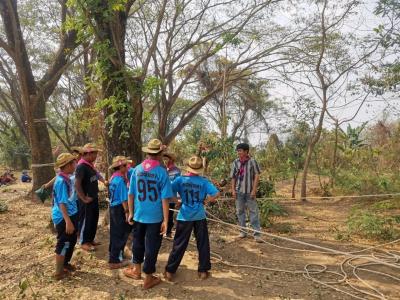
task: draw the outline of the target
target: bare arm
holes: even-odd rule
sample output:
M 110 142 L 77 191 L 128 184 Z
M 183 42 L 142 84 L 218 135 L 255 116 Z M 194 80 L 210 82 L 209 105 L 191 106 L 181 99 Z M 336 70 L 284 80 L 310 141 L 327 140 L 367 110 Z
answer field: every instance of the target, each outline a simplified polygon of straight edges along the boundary
M 45 184 L 42 186 L 46 189 L 48 189 L 52 188 L 55 182 L 56 178 L 56 175 L 55 177 Z
M 76 177 L 75 182 L 75 187 L 77 194 L 79 198 L 80 199 L 85 203 L 90 203 L 93 199 L 85 195 L 85 194 L 82 187 L 82 179 L 78 177 Z
M 60 202 L 59 207 L 60 209 L 63 217 L 65 221 L 66 225 L 66 233 L 70 235 L 71 234 L 73 233 L 75 229 L 73 224 L 67 212 L 67 209 L 65 204 L 61 203 Z
M 128 223 L 131 225 L 133 225 L 133 221 L 134 207 L 134 195 L 129 194 L 128 197 L 128 202 L 127 204 L 129 213 L 128 218 Z
M 256 174 L 254 179 L 251 195 L 254 199 L 256 196 L 257 191 L 259 182 L 260 175 L 258 174 Z
M 160 235 L 164 235 L 165 234 L 167 230 L 167 226 L 169 213 L 169 201 L 168 199 L 164 199 L 162 200 L 163 216 L 164 217 L 163 222 L 161 228 Z
M 236 179 L 234 178 L 232 178 L 231 183 L 231 191 L 233 198 L 236 198 L 236 188 L 235 190 L 236 184 Z
M 209 203 L 213 203 L 217 201 L 217 199 L 220 195 L 219 191 L 218 193 L 213 196 L 208 196 L 205 201 L 204 203 L 206 204 Z

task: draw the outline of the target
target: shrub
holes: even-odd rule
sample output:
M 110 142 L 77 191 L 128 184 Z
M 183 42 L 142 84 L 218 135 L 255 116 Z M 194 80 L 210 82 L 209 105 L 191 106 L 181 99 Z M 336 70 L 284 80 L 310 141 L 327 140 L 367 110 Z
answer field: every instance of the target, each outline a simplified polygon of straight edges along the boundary
M 393 225 L 397 220 L 393 217 L 381 216 L 374 212 L 368 211 L 355 210 L 350 216 L 347 222 L 348 229 L 350 233 L 357 234 L 361 236 L 366 238 L 387 240 L 391 240 L 395 239 L 399 236 L 399 232 L 395 229 Z
M 259 202 L 260 214 L 260 218 L 261 226 L 271 226 L 273 222 L 273 218 L 275 217 L 282 216 L 287 216 L 287 213 L 285 209 L 278 203 L 272 200 L 262 200 L 260 201 Z

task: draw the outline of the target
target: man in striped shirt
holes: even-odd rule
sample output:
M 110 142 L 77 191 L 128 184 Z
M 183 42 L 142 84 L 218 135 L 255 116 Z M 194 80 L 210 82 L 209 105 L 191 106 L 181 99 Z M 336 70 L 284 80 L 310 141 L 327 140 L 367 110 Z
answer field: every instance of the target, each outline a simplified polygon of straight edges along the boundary
M 236 150 L 239 158 L 235 160 L 232 165 L 231 176 L 231 185 L 233 198 L 236 199 L 236 211 L 239 223 L 239 225 L 243 228 L 240 232 L 239 238 L 245 238 L 247 234 L 245 227 L 246 227 L 246 207 L 248 207 L 251 226 L 255 230 L 254 237 L 257 242 L 262 242 L 259 231 L 260 231 L 259 211 L 256 199 L 256 195 L 258 187 L 260 170 L 257 162 L 249 156 L 249 145 L 245 143 L 237 144 Z

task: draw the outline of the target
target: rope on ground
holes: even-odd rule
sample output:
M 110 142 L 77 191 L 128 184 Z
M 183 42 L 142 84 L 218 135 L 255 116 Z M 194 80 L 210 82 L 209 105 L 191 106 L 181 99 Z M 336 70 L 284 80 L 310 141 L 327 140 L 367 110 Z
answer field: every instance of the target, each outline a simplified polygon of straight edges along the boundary
M 318 252 L 323 254 L 345 256 L 345 258 L 340 264 L 340 273 L 328 270 L 326 265 L 312 264 L 305 265 L 304 270 L 286 270 L 239 264 L 234 264 L 223 260 L 222 256 L 213 252 L 212 253 L 217 262 L 231 267 L 246 268 L 295 274 L 302 274 L 303 277 L 316 283 L 352 297 L 356 299 L 363 299 L 367 296 L 383 300 L 387 299 L 382 292 L 361 278 L 357 272 L 358 270 L 381 275 L 400 282 L 400 278 L 387 273 L 368 269 L 366 267 L 374 265 L 375 266 L 383 265 L 391 268 L 400 269 L 399 261 L 400 257 L 398 254 L 389 251 L 381 250 L 385 254 L 355 255 L 367 251 L 369 251 L 400 242 L 400 239 L 394 241 L 352 252 L 346 252 L 301 241 L 294 239 L 276 235 L 261 231 L 258 231 L 248 228 L 250 231 L 288 242 L 300 244 L 305 246 L 323 250 L 324 251 L 316 251 L 284 247 L 262 240 L 263 242 L 273 246 L 294 251 Z M 207 212 L 210 217 L 206 218 L 210 221 L 222 224 L 239 230 L 242 229 L 240 226 L 222 221 L 211 213 Z M 344 269 L 347 267 L 351 268 L 353 274 L 358 281 L 369 290 L 362 289 L 356 286 L 350 281 L 348 272 Z M 315 278 L 315 276 L 325 274 L 337 276 L 338 280 L 327 282 Z M 349 287 L 364 296 L 359 296 L 334 286 L 334 285 L 345 283 Z M 357 260 L 366 260 L 368 263 L 359 264 L 351 263 Z
M 386 194 L 375 194 L 355 195 L 350 195 L 330 196 L 308 196 L 304 198 L 309 199 L 316 199 L 314 200 L 323 199 L 351 199 L 355 198 L 357 199 L 362 198 L 379 197 L 383 197 L 400 196 L 400 193 L 388 193 Z M 259 200 L 300 200 L 303 198 L 283 197 L 260 197 L 255 199 Z M 227 197 L 223 198 L 219 198 L 218 201 L 230 201 L 235 200 L 231 197 Z

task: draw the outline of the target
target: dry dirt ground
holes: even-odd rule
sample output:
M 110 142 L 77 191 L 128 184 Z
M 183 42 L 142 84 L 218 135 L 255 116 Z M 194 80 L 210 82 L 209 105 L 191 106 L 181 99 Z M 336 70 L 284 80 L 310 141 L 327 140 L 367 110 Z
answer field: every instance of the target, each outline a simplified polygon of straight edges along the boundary
M 107 269 L 108 227 L 99 226 L 98 239 L 102 244 L 96 253 L 90 255 L 77 247 L 72 262 L 80 266 L 80 270 L 71 277 L 60 282 L 53 280 L 55 235 L 49 230 L 50 203 L 41 204 L 24 197 L 31 185 L 16 184 L 11 186 L 0 188 L 0 199 L 5 200 L 8 206 L 8 211 L 0 215 L 0 299 L 173 299 L 241 299 L 245 298 L 260 299 L 352 299 L 351 297 L 306 279 L 300 274 L 294 274 L 259 270 L 242 267 L 232 267 L 214 262 L 212 268 L 212 278 L 204 281 L 197 280 L 197 254 L 194 247 L 190 246 L 177 273 L 176 283 L 163 283 L 151 290 L 145 291 L 141 289 L 141 282 L 125 278 L 120 270 L 112 271 Z M 222 256 L 224 260 L 234 264 L 242 264 L 289 270 L 303 270 L 305 265 L 314 263 L 327 265 L 329 270 L 339 271 L 338 263 L 344 258 L 317 253 L 293 251 L 272 246 L 268 244 L 257 244 L 250 237 L 239 241 L 235 239 L 236 231 L 210 222 L 210 235 L 212 251 Z M 289 212 L 288 216 L 276 220 L 277 223 L 291 223 L 291 232 L 281 235 L 345 251 L 353 251 L 379 242 L 356 240 L 341 242 L 335 240 L 334 231 L 342 226 L 353 203 L 349 201 L 335 201 L 320 200 L 303 204 L 292 201 L 281 202 Z M 400 299 L 400 288 L 397 281 L 380 275 L 362 273 L 369 284 L 379 288 L 388 299 Z M 172 243 L 164 238 L 157 265 L 157 272 L 162 274 Z M 267 237 L 266 240 L 279 246 L 305 249 L 303 247 Z M 354 292 L 343 284 L 335 286 L 366 299 L 370 299 Z M 331 276 L 323 275 L 319 279 L 326 280 L 335 279 Z M 376 268 L 375 270 L 393 272 L 388 268 Z M 386 249 L 400 250 L 397 244 Z M 103 218 L 106 211 L 102 211 Z

